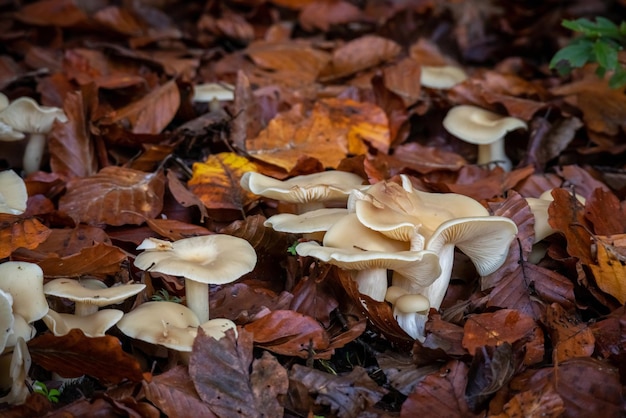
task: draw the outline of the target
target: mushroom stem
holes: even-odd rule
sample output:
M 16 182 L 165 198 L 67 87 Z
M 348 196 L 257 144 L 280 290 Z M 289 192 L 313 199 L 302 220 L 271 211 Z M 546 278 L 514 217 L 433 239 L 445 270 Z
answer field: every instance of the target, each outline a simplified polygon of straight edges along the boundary
M 384 301 L 387 288 L 387 269 L 383 268 L 377 268 L 373 269 L 369 269 L 358 271 L 355 277 L 355 281 L 357 282 L 359 292 L 368 296 L 375 300 L 380 302 Z
M 209 318 L 209 288 L 208 284 L 195 281 L 189 279 L 185 279 L 185 291 L 187 307 L 195 313 L 200 323 L 208 322 Z
M 506 171 L 510 171 L 512 167 L 512 163 L 505 153 L 505 143 L 504 138 L 501 138 L 489 144 L 478 144 L 478 153 L 477 164 L 488 164 L 497 162 Z
M 39 170 L 45 149 L 46 139 L 44 134 L 38 133 L 32 133 L 29 138 L 23 156 L 23 169 L 26 175 Z
M 75 302 L 75 310 L 74 314 L 77 316 L 85 316 L 90 315 L 96 313 L 99 309 L 97 305 L 88 303 Z
M 425 340 L 425 324 L 428 318 L 428 314 L 420 313 L 405 313 L 400 311 L 394 307 L 393 315 L 395 318 L 399 326 L 411 337 L 422 342 Z

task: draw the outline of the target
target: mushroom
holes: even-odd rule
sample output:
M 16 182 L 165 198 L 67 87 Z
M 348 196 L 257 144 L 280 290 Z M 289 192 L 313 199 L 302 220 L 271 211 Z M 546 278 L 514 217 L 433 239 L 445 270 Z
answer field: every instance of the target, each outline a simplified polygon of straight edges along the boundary
M 123 316 L 123 311 L 112 309 L 104 309 L 88 315 L 81 316 L 73 314 L 59 313 L 50 309 L 46 315 L 42 318 L 45 324 L 55 336 L 60 336 L 65 335 L 73 329 L 79 329 L 88 337 L 100 337 L 105 335 L 106 331 L 118 322 Z
M 194 312 L 186 306 L 172 302 L 162 301 L 153 301 L 144 303 L 125 315 L 117 324 L 121 332 L 130 337 L 153 344 L 157 344 L 181 352 L 191 352 L 193 343 L 196 336 L 198 327 L 202 327 L 206 334 L 218 340 L 223 337 L 228 329 L 236 330 L 236 325 L 230 320 L 223 318 L 217 318 L 201 324 Z
M 298 176 L 283 181 L 255 172 L 247 172 L 243 174 L 240 183 L 244 189 L 255 194 L 281 201 L 297 204 L 299 213 L 324 208 L 324 202 L 346 203 L 350 190 L 363 187 L 363 179 L 355 174 L 336 170 Z
M 48 282 L 44 287 L 44 293 L 47 295 L 68 299 L 75 302 L 75 315 L 80 316 L 85 316 L 97 312 L 99 307 L 122 303 L 126 299 L 139 293 L 145 288 L 145 284 L 128 284 L 108 287 L 103 283 L 98 280 L 90 279 L 78 280 L 66 278 L 60 278 Z
M 13 331 L 14 321 L 14 316 L 12 310 L 13 300 L 11 294 L 0 289 L 0 354 L 4 349 L 8 340 Z
M 8 369 L 8 375 L 11 381 L 11 391 L 5 396 L 0 398 L 0 403 L 8 403 L 12 405 L 24 403 L 30 392 L 27 383 L 29 381 L 28 374 L 31 364 L 31 357 L 29 353 L 28 348 L 24 339 L 20 337 L 17 341 L 11 355 L 11 359 Z M 5 367 L 3 359 L 1 359 L 0 366 Z
M 13 261 L 10 261 L 0 264 L 0 288 L 6 292 L 11 294 L 13 301 L 13 313 L 21 316 L 27 323 L 31 323 L 42 318 L 47 312 L 49 308 L 43 290 L 43 270 L 36 264 L 27 262 Z
M 5 213 L 17 215 L 21 214 L 26 210 L 28 195 L 24 180 L 12 170 L 8 170 L 0 172 L 0 213 Z
M 550 205 L 554 199 L 551 193 L 553 188 L 542 193 L 539 198 L 525 198 L 534 216 L 534 242 L 535 244 L 556 232 L 550 225 L 548 221 L 549 216 L 548 211 Z M 582 196 L 577 194 L 576 197 L 579 202 L 584 206 L 587 200 Z
M 256 264 L 257 258 L 254 248 L 244 239 L 224 234 L 216 234 L 182 239 L 172 242 L 151 238 L 145 239 L 137 249 L 145 250 L 135 258 L 135 265 L 140 269 L 183 277 L 185 282 L 186 305 L 196 314 L 199 320 L 203 323 L 209 320 L 209 284 L 225 284 L 236 280 L 243 275 L 253 270 Z
M 27 175 L 39 169 L 45 149 L 46 141 L 46 135 L 51 131 L 54 121 L 66 122 L 68 120 L 62 109 L 55 107 L 49 107 L 41 106 L 31 98 L 27 97 L 20 97 L 0 111 L 0 140 L 13 141 L 23 139 L 28 133 L 29 137 L 23 156 L 23 170 Z
M 306 242 L 296 245 L 296 252 L 301 256 L 311 256 L 344 269 L 356 271 L 354 278 L 358 285 L 359 292 L 369 296 L 377 301 L 383 301 L 387 290 L 387 270 L 396 270 L 426 286 L 439 275 L 440 269 L 437 255 L 430 251 L 410 251 L 408 243 L 391 239 L 362 225 L 354 213 L 350 213 L 342 218 L 329 228 L 324 237 L 322 246 L 315 242 Z
M 517 225 L 506 217 L 490 216 L 484 207 L 469 197 L 455 194 L 441 194 L 421 192 L 413 188 L 408 177 L 401 175 L 402 186 L 392 182 L 380 182 L 373 186 L 365 193 L 354 193 L 348 205 L 354 209 L 360 223 L 391 238 L 410 242 L 412 251 L 424 250 L 438 254 L 441 274 L 427 282 L 423 277 L 408 276 L 398 269 L 392 280 L 392 284 L 403 288 L 410 294 L 423 294 L 428 300 L 431 307 L 438 309 L 445 295 L 449 283 L 454 260 L 455 246 L 470 258 L 480 275 L 489 274 L 501 266 L 507 256 L 509 244 L 517 233 Z M 415 338 L 421 338 L 423 334 L 423 327 L 416 326 L 414 319 L 403 315 L 398 317 L 399 325 Z M 425 317 L 420 319 L 425 323 Z
M 443 121 L 444 128 L 453 135 L 467 142 L 478 145 L 478 155 L 477 164 L 487 164 L 495 162 L 500 164 L 504 170 L 510 171 L 512 164 L 505 152 L 504 137 L 510 131 L 522 128 L 527 130 L 527 124 L 519 118 L 503 116 L 472 105 L 459 105 L 450 109 Z
M 348 210 L 344 208 L 323 208 L 302 213 L 298 215 L 287 213 L 283 213 L 272 216 L 264 222 L 264 226 L 273 228 L 275 231 L 297 234 L 302 234 L 305 238 L 313 240 L 322 240 L 326 231 L 341 218 L 348 214 Z
M 420 75 L 420 84 L 426 87 L 436 89 L 447 89 L 451 88 L 455 85 L 460 83 L 467 79 L 467 74 L 460 68 L 452 65 L 432 66 L 422 65 Z
M 210 103 L 216 100 L 220 101 L 227 100 L 234 100 L 234 86 L 226 83 L 204 83 L 193 86 L 193 95 L 192 100 L 196 102 L 205 102 Z

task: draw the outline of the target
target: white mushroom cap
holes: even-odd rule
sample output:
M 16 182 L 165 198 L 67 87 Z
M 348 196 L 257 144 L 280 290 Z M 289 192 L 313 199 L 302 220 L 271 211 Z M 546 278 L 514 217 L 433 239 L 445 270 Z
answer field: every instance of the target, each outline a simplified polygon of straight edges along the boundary
M 36 264 L 27 262 L 9 261 L 4 263 L 0 264 L 0 288 L 6 292 L 10 293 L 13 299 L 13 313 L 21 315 L 28 323 L 30 323 L 42 318 L 47 312 L 49 308 L 43 290 L 43 270 Z
M 193 92 L 194 92 L 192 100 L 196 102 L 211 102 L 214 100 L 234 100 L 234 86 L 226 83 L 204 83 L 193 86 Z
M 467 79 L 467 74 L 459 67 L 449 65 L 443 66 L 433 66 L 421 65 L 420 84 L 423 86 L 436 89 L 448 89 L 459 83 Z
M 104 336 L 107 330 L 117 323 L 123 316 L 123 311 L 112 309 L 106 309 L 100 310 L 92 314 L 83 316 L 78 316 L 73 314 L 59 313 L 51 309 L 47 313 L 42 319 L 55 336 L 60 336 L 65 335 L 73 329 L 79 329 L 88 337 L 97 337 Z
M 395 302 L 394 307 L 397 310 L 402 313 L 415 313 L 424 312 L 429 310 L 430 306 L 429 300 L 424 296 L 420 294 L 405 294 L 398 297 Z
M 55 119 L 65 123 L 68 119 L 62 109 L 55 107 L 40 106 L 36 101 L 28 97 L 20 97 L 0 112 L 0 122 L 10 126 L 15 130 L 25 133 L 39 133 L 44 134 L 50 132 Z
M 12 311 L 12 307 L 13 301 L 11 294 L 0 289 L 0 354 L 4 349 L 10 334 L 12 333 L 14 322 L 14 316 Z
M 126 299 L 139 293 L 145 288 L 145 284 L 126 284 L 117 286 L 107 287 L 95 286 L 84 280 L 78 280 L 66 278 L 60 278 L 48 282 L 44 287 L 45 294 L 68 299 L 76 303 L 76 310 L 78 315 L 82 315 L 92 313 L 99 307 L 122 303 Z M 95 308 L 92 312 L 86 311 L 81 311 L 80 306 L 81 305 L 89 305 Z
M 152 238 L 148 245 L 145 241 L 139 246 L 147 249 L 136 257 L 134 264 L 140 269 L 178 276 L 205 284 L 225 284 L 233 281 L 253 270 L 257 259 L 256 252 L 249 242 L 241 238 L 223 234 L 215 234 L 181 239 L 174 242 L 165 241 Z M 154 247 L 154 242 L 160 242 L 158 246 Z
M 240 182 L 244 189 L 255 194 L 281 201 L 305 205 L 330 201 L 337 202 L 346 202 L 351 189 L 362 187 L 363 179 L 356 174 L 335 170 L 294 177 L 283 181 L 255 172 L 245 172 Z M 306 209 L 318 209 L 318 207 L 307 207 Z
M 24 180 L 16 173 L 12 170 L 8 170 L 0 172 L 0 213 L 5 213 L 17 215 L 21 214 L 26 210 L 28 195 Z
M 391 285 L 393 286 L 389 286 L 385 295 L 385 300 L 393 305 L 398 298 L 403 295 L 408 294 L 408 292 L 405 288 L 398 286 L 397 286 Z
M 35 327 L 28 323 L 22 316 L 18 314 L 14 314 L 14 321 L 12 330 L 6 343 L 6 348 L 14 347 L 16 345 L 19 338 L 29 341 L 36 335 L 36 331 Z
M 459 105 L 450 109 L 443 121 L 443 125 L 446 130 L 455 136 L 467 142 L 474 144 L 488 144 L 503 138 L 507 132 L 522 128 L 527 130 L 527 124 L 520 119 L 501 115 L 495 113 L 472 105 Z
M 4 110 L 5 108 L 9 106 L 9 100 L 7 96 L 5 94 L 1 93 L 0 94 L 0 111 Z
M 146 302 L 125 315 L 117 324 L 121 332 L 130 337 L 180 351 L 191 351 L 189 340 L 193 341 L 194 335 L 192 334 L 200 324 L 199 320 L 192 310 L 183 305 L 172 302 Z
M 298 234 L 305 234 L 326 231 L 341 218 L 348 214 L 348 210 L 344 208 L 324 208 L 306 212 L 298 215 L 286 213 L 277 214 L 269 218 L 264 222 L 264 226 L 272 228 L 277 231 Z

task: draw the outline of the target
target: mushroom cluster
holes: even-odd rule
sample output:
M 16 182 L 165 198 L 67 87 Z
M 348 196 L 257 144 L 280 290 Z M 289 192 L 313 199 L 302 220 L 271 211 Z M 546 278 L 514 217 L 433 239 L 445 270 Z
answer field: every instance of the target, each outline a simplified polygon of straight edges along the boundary
M 317 230 L 324 232 L 320 243 L 313 241 L 302 242 L 295 247 L 300 256 L 311 256 L 352 272 L 360 292 L 378 301 L 388 300 L 394 307 L 394 314 L 400 326 L 413 338 L 422 339 L 429 308 L 439 309 L 444 297 L 451 277 L 455 248 L 465 253 L 472 261 L 479 275 L 487 275 L 501 266 L 507 255 L 509 245 L 517 233 L 517 225 L 506 217 L 493 216 L 478 202 L 466 196 L 451 193 L 445 194 L 423 192 L 414 188 L 407 176 L 401 175 L 402 184 L 384 180 L 372 186 L 360 186 L 351 190 L 344 210 L 326 217 L 326 209 L 287 217 L 281 214 L 268 219 L 265 224 L 285 230 L 286 219 L 292 227 L 291 232 L 303 232 L 302 222 L 316 222 Z M 393 271 L 392 286 L 388 286 L 388 271 Z
M 51 131 L 55 121 L 64 122 L 68 120 L 62 109 L 55 107 L 40 106 L 36 101 L 29 97 L 21 97 L 10 103 L 6 96 L 0 93 L 0 141 L 14 141 L 27 140 L 22 163 L 22 169 L 27 175 L 39 169 L 46 146 L 46 135 Z

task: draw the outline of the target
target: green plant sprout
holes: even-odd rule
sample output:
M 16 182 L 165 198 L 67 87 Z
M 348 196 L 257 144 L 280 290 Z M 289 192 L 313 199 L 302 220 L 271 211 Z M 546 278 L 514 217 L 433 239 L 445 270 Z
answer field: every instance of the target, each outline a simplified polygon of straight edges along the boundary
M 156 292 L 156 293 L 152 295 L 151 300 L 156 301 L 167 301 L 177 303 L 181 303 L 182 301 L 181 297 L 175 296 L 171 296 L 166 289 L 161 289 Z
M 35 381 L 32 385 L 34 392 L 38 393 L 44 396 L 51 402 L 56 403 L 59 401 L 59 397 L 61 393 L 58 389 L 48 389 L 44 383 L 39 381 Z
M 573 40 L 570 44 L 557 52 L 552 59 L 549 65 L 551 69 L 555 69 L 562 75 L 567 75 L 575 68 L 579 68 L 588 63 L 598 63 L 596 73 L 599 77 L 603 78 L 607 72 L 612 72 L 609 82 L 610 88 L 619 88 L 626 85 L 626 70 L 620 61 L 618 54 L 626 44 L 626 22 L 622 21 L 619 26 L 605 17 L 596 17 L 595 22 L 585 18 L 574 20 L 564 20 L 561 25 L 581 35 Z
M 299 243 L 299 241 L 295 241 L 292 245 L 288 247 L 287 252 L 292 255 L 297 255 L 296 248 L 296 247 Z

